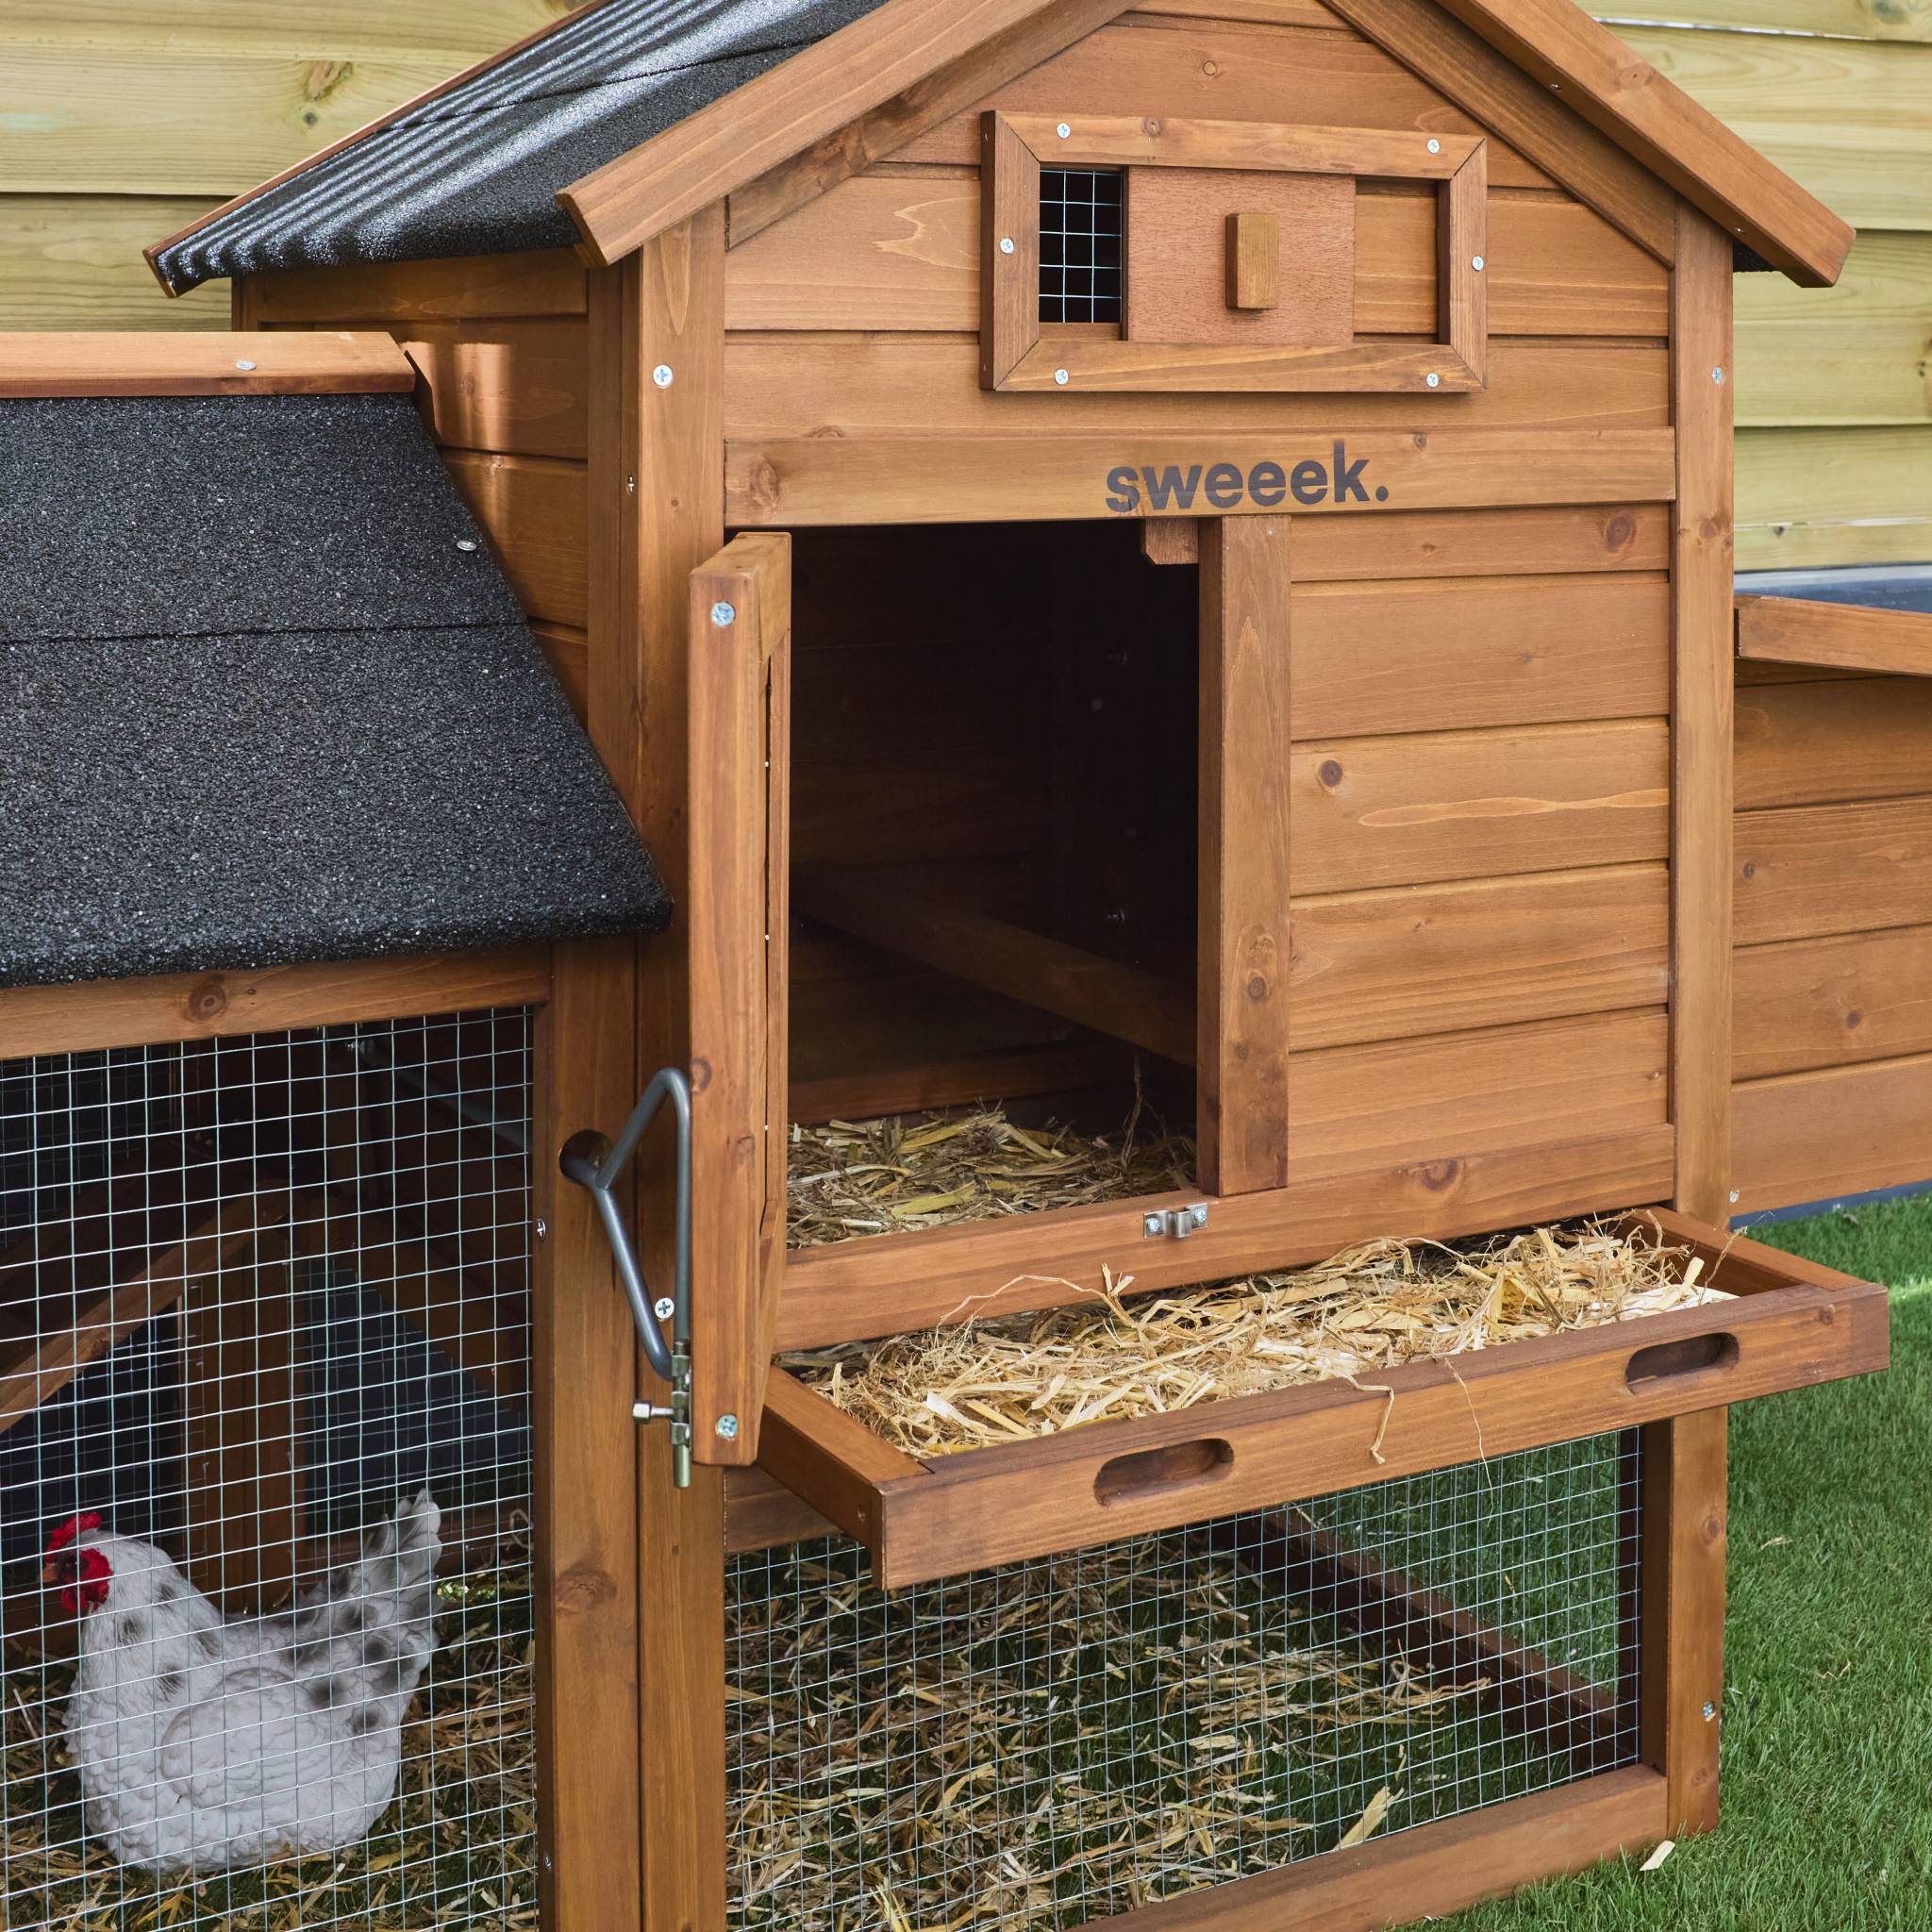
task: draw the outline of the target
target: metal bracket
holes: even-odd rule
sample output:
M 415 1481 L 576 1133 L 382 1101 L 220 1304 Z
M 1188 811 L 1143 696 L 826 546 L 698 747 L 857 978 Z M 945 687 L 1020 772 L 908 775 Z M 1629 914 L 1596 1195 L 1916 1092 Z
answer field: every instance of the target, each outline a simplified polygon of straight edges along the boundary
M 558 1161 L 562 1174 L 592 1195 L 632 1313 L 640 1341 L 654 1372 L 671 1386 L 671 1405 L 635 1403 L 632 1415 L 640 1424 L 665 1419 L 670 1424 L 675 1485 L 689 1488 L 692 1471 L 691 1257 L 691 1087 L 682 1070 L 667 1066 L 652 1079 L 601 1164 L 566 1151 Z M 668 1311 L 673 1323 L 673 1336 L 667 1341 L 658 1316 L 663 1305 L 654 1308 L 614 1189 L 662 1103 L 669 1098 L 676 1120 L 676 1159 L 674 1291 Z
M 1174 1209 L 1150 1210 L 1143 1215 L 1143 1237 L 1184 1240 L 1208 1224 L 1208 1210 L 1207 1204 L 1199 1203 Z

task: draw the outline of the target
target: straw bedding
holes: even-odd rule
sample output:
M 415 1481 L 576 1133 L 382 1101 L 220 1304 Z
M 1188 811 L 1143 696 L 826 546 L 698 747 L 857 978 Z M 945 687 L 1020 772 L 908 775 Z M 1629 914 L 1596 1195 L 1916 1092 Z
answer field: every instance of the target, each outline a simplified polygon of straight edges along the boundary
M 1472 1749 L 1483 1678 L 1441 1682 L 1414 1674 L 1398 1652 L 1382 1657 L 1313 1617 L 1306 1603 L 1231 1556 L 1173 1536 L 1141 1539 L 884 1596 L 861 1579 L 862 1552 L 818 1543 L 753 1564 L 731 1616 L 732 1924 L 780 1932 L 957 1932 L 969 1925 L 1050 1932 L 1203 1885 L 1273 1868 L 1428 1815 L 1453 1785 L 1454 1740 Z
M 366 1839 L 337 1855 L 294 1858 L 177 1883 L 122 1866 L 84 1834 L 76 1776 L 65 1767 L 64 1720 L 69 1664 L 9 1656 L 0 1675 L 0 1902 L 8 1932 L 30 1926 L 79 1932 L 294 1932 L 340 1922 L 380 1932 L 465 1924 L 532 1932 L 537 1925 L 535 1710 L 526 1523 L 519 1522 L 516 1546 L 505 1538 L 495 1570 L 445 1579 L 438 1585 L 438 1648 L 406 1725 L 399 1797 Z
M 958 1115 L 895 1116 L 864 1122 L 791 1128 L 787 1240 L 792 1247 L 814 1246 L 860 1235 L 901 1232 L 1161 1192 L 1193 1186 L 1194 1149 L 1189 1139 L 1142 1125 L 1139 1111 L 1118 1135 L 1095 1137 L 1062 1126 L 1024 1129 L 995 1107 Z
M 975 1321 L 785 1357 L 784 1364 L 840 1407 L 908 1453 L 927 1457 L 1053 1434 L 1099 1421 L 1129 1419 L 1329 1378 L 1356 1381 L 1412 1362 L 1678 1309 L 1725 1296 L 1699 1284 L 1701 1264 L 1684 1248 L 1632 1240 L 1610 1225 L 1593 1222 L 1453 1245 L 1391 1238 L 1360 1244 L 1314 1268 L 1129 1299 L 1130 1275 L 1067 1307 Z M 979 1115 L 971 1131 L 987 1135 L 994 1116 Z

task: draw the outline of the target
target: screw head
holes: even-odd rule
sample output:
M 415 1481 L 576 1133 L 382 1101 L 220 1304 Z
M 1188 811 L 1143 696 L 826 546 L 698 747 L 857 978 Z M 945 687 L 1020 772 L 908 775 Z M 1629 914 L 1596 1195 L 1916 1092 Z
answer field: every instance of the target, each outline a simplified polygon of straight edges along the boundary
M 1714 1720 L 1717 1713 L 1715 1703 L 1707 1701 L 1702 1707 L 1702 1714 L 1705 1721 L 1709 1722 Z
M 1486 266 L 1485 258 L 1480 255 L 1472 258 L 1472 269 L 1476 272 L 1482 272 Z
M 1740 1201 L 1740 1191 L 1732 1190 L 1729 1193 L 1728 1198 L 1730 1203 L 1734 1205 Z
M 465 538 L 456 540 L 456 546 L 460 552 L 473 553 L 479 547 L 475 540 Z
M 735 622 L 737 614 L 735 607 L 728 602 L 719 601 L 711 607 L 710 619 L 714 625 L 720 627 L 727 627 Z
M 634 475 L 626 477 L 626 494 L 635 495 L 637 487 L 636 477 Z
M 668 1321 L 675 1314 L 675 1304 L 674 1299 L 668 1296 L 660 1296 L 654 1302 L 654 1312 L 660 1321 Z
M 1058 125 L 1057 131 L 1058 137 L 1063 141 L 1071 138 L 1071 128 L 1069 125 L 1063 122 Z
M 661 363 L 653 368 L 652 378 L 655 385 L 660 389 L 669 389 L 675 380 L 675 373 L 670 365 Z
M 1068 385 L 1070 378 L 1069 372 L 1063 368 L 1055 370 L 1055 381 L 1057 385 L 1063 386 Z
M 1712 369 L 1711 377 L 1714 384 L 1722 385 L 1726 377 L 1723 366 L 1717 366 Z
M 1143 1216 L 1143 1235 L 1149 1237 L 1158 1236 L 1162 1230 L 1163 1224 L 1159 1213 L 1148 1213 Z
M 238 370 L 248 372 L 256 371 L 258 364 L 254 359 L 238 359 L 235 365 Z
M 1441 153 L 1440 140 L 1431 139 L 1426 142 L 1427 152 L 1434 156 Z
M 717 1436 L 724 1440 L 734 1440 L 739 1432 L 739 1420 L 736 1415 L 728 1413 L 719 1416 L 714 1425 Z
M 1426 386 L 1432 390 L 1440 387 L 1441 379 L 1439 373 L 1431 372 L 1425 376 Z
M 546 1238 L 548 1233 L 547 1223 L 541 1219 L 538 1219 L 534 1224 L 534 1233 L 537 1239 L 541 1241 Z
M 1016 252 L 1016 244 L 1013 239 L 1009 237 L 1002 237 L 999 242 L 999 250 L 1003 255 L 1011 256 Z

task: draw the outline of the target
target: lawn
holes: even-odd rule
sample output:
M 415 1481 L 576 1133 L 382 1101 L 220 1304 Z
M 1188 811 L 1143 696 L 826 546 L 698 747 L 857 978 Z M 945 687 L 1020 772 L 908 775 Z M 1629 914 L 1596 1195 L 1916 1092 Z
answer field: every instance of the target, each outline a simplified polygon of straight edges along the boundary
M 1632 1860 L 1537 1888 L 1450 1921 L 1458 1932 L 1607 1932 L 1654 1927 L 1681 1932 L 1924 1932 L 1932 1924 L 1932 1198 L 1920 1198 L 1757 1230 L 1757 1239 L 1893 1287 L 1894 1365 L 1887 1375 L 1763 1400 L 1733 1413 L 1729 1633 L 1723 1738 L 1724 1824 L 1714 1837 L 1682 1842 L 1658 1872 L 1642 1874 Z

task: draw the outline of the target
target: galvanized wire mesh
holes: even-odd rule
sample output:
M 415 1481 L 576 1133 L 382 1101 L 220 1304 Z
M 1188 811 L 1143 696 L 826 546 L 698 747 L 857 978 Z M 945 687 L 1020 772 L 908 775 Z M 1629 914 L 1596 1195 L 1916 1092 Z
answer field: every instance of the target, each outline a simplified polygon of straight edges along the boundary
M 1040 251 L 1040 320 L 1057 323 L 1119 323 L 1123 314 L 1124 176 L 1116 170 L 1046 170 L 1041 173 Z
M 854 1932 L 941 1925 L 1032 1932 L 1069 1926 L 1565 1782 L 1638 1756 L 1636 1579 L 1641 1535 L 1636 1438 L 1607 1437 L 891 1592 L 872 1588 L 862 1551 L 841 1541 L 813 1542 L 734 1558 L 726 1591 L 733 1925 Z
M 21 1060 L 0 1065 L 0 1608 L 6 1634 L 0 1804 L 0 1916 L 6 1926 L 233 1928 L 535 1924 L 536 1877 L 530 1579 L 528 1014 L 513 1009 Z M 41 1572 L 61 1524 L 82 1510 L 102 1520 L 55 1557 L 53 1584 Z M 441 1516 L 431 1548 L 424 1491 Z

